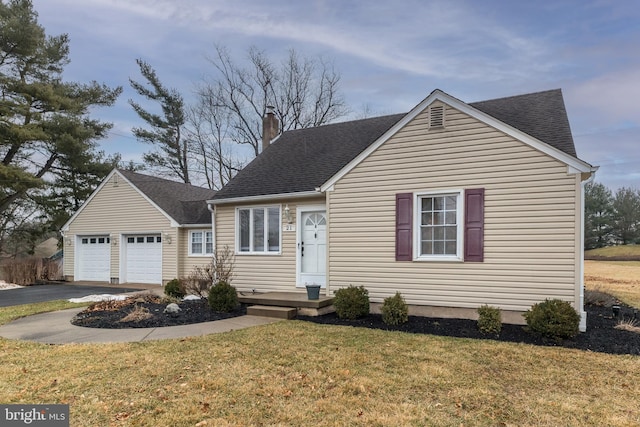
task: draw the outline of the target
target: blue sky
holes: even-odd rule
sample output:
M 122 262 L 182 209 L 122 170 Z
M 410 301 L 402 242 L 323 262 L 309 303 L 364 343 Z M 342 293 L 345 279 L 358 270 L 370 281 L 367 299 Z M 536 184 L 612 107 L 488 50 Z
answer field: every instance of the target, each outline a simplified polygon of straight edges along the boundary
M 600 167 L 596 179 L 613 189 L 623 186 L 640 188 L 640 7 L 636 0 L 515 1 L 341 0 L 296 1 L 137 0 L 32 0 L 41 22 L 49 35 L 68 33 L 71 41 L 71 62 L 64 73 L 67 80 L 86 82 L 93 80 L 125 89 L 114 107 L 96 110 L 93 116 L 115 123 L 110 136 L 99 145 L 107 153 L 120 152 L 125 160 L 139 161 L 149 147 L 133 139 L 130 128 L 143 125 L 126 101 L 136 97 L 127 78 L 141 79 L 134 59 L 142 58 L 152 65 L 165 85 L 178 89 L 188 102 L 193 99 L 193 87 L 211 72 L 207 57 L 214 54 L 214 43 L 225 45 L 235 58 L 242 58 L 252 44 L 264 50 L 275 60 L 285 56 L 290 47 L 309 57 L 321 55 L 332 60 L 342 76 L 341 88 L 354 118 L 366 107 L 378 114 L 407 112 L 437 87 L 466 103 L 556 88 L 562 88 L 579 158 Z

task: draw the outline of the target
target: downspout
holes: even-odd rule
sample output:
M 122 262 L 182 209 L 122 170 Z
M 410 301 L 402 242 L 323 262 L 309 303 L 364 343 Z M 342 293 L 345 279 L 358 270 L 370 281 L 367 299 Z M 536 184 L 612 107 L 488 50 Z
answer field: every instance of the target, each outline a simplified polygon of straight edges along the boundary
M 66 282 L 65 267 L 65 249 L 66 241 L 65 230 L 61 228 L 60 233 L 62 240 L 62 280 Z
M 212 234 L 214 253 L 218 250 L 216 244 L 217 242 L 215 228 L 215 218 L 216 220 L 215 211 L 215 206 L 210 203 L 207 203 L 207 207 L 208 209 L 211 213 L 212 233 Z
M 584 254 L 585 232 L 585 186 L 595 180 L 595 170 L 593 170 L 589 178 L 581 182 L 580 202 L 581 208 L 581 219 L 580 242 L 579 272 L 580 290 L 579 296 L 580 318 L 579 330 L 582 332 L 586 332 L 587 322 L 587 314 L 584 308 Z

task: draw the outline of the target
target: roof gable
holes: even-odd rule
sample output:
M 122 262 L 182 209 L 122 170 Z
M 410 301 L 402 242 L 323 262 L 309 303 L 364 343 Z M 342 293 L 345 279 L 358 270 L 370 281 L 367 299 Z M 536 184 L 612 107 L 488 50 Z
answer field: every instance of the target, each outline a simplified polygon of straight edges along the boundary
M 79 209 L 67 222 L 62 228 L 62 231 L 66 231 L 74 220 L 112 178 L 115 175 L 123 178 L 127 183 L 176 226 L 182 225 L 211 224 L 211 216 L 206 201 L 215 195 L 215 191 L 204 188 L 120 169 L 113 169 Z
M 291 194 L 326 190 L 434 102 L 440 101 L 469 115 L 561 161 L 578 172 L 589 172 L 594 168 L 577 158 L 561 91 L 554 90 L 467 104 L 439 90 L 435 90 L 408 113 L 340 123 L 311 128 L 285 132 L 269 147 L 234 177 L 213 199 L 213 203 L 220 203 L 227 199 L 247 199 L 262 196 Z

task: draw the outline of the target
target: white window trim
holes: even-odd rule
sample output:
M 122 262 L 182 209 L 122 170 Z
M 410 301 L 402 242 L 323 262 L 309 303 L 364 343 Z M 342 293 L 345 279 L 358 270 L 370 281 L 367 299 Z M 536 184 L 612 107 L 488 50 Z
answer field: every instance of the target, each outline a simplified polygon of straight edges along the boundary
M 282 204 L 267 204 L 265 205 L 253 205 L 236 207 L 235 212 L 235 222 L 234 226 L 235 238 L 235 254 L 240 256 L 247 255 L 277 256 L 282 254 Z M 253 251 L 253 209 L 265 209 L 265 218 L 264 241 L 267 245 L 267 251 Z M 278 251 L 268 251 L 268 208 L 278 208 L 278 228 L 279 232 Z M 249 233 L 250 241 L 250 251 L 240 251 L 240 246 L 239 211 L 250 209 Z
M 413 195 L 413 261 L 440 262 L 463 262 L 464 234 L 464 190 L 460 189 L 445 189 L 443 190 L 434 190 L 414 192 Z M 443 195 L 456 195 L 458 199 L 456 204 L 457 208 L 456 214 L 457 230 L 457 240 L 456 255 L 420 255 L 421 239 L 420 233 L 421 217 L 421 198 L 432 196 L 441 196 Z
M 215 243 L 213 239 L 213 232 L 209 229 L 200 229 L 196 230 L 189 230 L 188 249 L 188 256 L 193 257 L 212 257 L 214 252 L 206 253 L 206 233 L 211 233 L 212 237 L 213 248 L 215 251 Z M 194 233 L 202 233 L 202 252 L 196 253 L 192 252 L 192 239 Z

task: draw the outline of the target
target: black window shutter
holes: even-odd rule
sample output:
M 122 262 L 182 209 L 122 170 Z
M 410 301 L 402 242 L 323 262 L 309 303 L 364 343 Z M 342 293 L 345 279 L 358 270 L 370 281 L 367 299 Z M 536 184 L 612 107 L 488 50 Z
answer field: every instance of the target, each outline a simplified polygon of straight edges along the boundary
M 470 189 L 465 190 L 465 196 L 464 245 L 464 261 L 473 262 L 483 262 L 484 258 L 484 188 Z
M 413 239 L 412 232 L 412 224 L 413 220 L 412 215 L 412 211 L 413 193 L 400 193 L 396 195 L 396 261 L 412 261 L 412 243 Z

